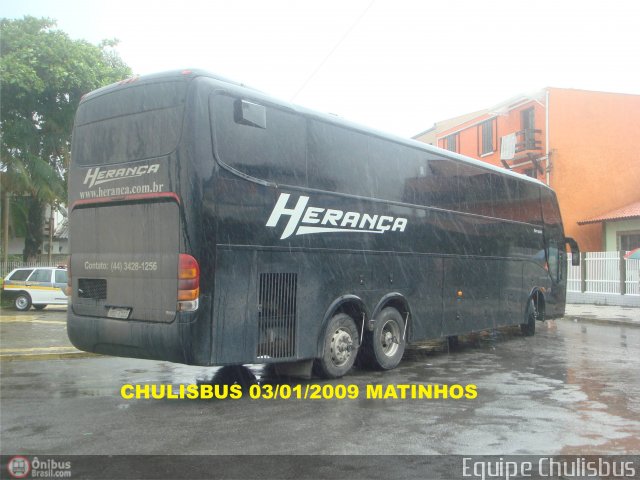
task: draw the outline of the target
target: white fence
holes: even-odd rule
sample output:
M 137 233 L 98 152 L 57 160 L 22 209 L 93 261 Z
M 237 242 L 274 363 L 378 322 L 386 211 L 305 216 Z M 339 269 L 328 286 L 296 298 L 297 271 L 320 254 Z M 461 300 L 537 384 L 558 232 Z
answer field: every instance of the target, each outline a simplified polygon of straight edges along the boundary
M 640 260 L 632 260 L 624 259 L 625 252 L 588 252 L 581 254 L 581 265 L 576 267 L 571 266 L 571 255 L 569 255 L 569 263 L 567 289 L 569 302 L 584 303 L 599 303 L 625 305 L 640 305 Z
M 50 263 L 47 258 L 31 262 L 15 261 L 10 261 L 6 262 L 0 261 L 0 277 L 4 278 L 11 271 L 16 268 L 43 267 L 53 267 L 61 265 L 66 265 L 68 260 L 68 256 L 54 256 Z
M 589 252 L 581 255 L 581 265 L 577 267 L 571 266 L 571 258 L 569 258 L 568 292 L 580 292 L 612 294 L 640 295 L 640 260 L 630 260 L 624 259 L 624 252 Z

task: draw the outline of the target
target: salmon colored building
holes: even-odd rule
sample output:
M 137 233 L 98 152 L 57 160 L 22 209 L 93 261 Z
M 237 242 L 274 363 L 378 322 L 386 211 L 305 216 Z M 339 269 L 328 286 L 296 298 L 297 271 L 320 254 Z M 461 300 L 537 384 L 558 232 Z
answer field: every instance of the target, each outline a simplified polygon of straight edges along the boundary
M 439 122 L 435 125 L 447 125 L 435 131 L 435 142 L 437 146 L 536 178 L 552 187 L 557 192 L 567 236 L 575 238 L 583 251 L 629 250 L 640 246 L 640 95 L 633 95 L 555 88 L 547 88 L 532 95 L 512 98 L 472 118 L 464 117 L 461 123 Z M 433 128 L 413 138 L 433 143 L 434 132 Z

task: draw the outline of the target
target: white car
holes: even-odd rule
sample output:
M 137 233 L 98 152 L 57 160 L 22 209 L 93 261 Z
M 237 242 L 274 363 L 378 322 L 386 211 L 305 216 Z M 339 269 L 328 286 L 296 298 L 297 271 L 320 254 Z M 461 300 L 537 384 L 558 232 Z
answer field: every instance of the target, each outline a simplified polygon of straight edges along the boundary
M 20 311 L 26 311 L 32 306 L 39 311 L 50 304 L 67 305 L 67 296 L 65 292 L 67 287 L 67 270 L 63 267 L 25 267 L 15 269 L 5 277 L 3 287 L 3 297 L 12 299 L 15 308 Z

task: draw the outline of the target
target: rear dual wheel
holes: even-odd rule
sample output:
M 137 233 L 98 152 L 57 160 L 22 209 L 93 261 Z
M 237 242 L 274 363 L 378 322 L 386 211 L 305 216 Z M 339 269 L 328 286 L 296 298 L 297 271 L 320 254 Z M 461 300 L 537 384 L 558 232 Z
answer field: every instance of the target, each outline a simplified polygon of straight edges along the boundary
M 373 332 L 367 333 L 363 350 L 363 363 L 368 366 L 376 369 L 387 370 L 395 368 L 400 362 L 402 358 L 406 347 L 405 330 L 405 322 L 399 311 L 392 307 L 387 307 L 381 311 L 375 321 Z

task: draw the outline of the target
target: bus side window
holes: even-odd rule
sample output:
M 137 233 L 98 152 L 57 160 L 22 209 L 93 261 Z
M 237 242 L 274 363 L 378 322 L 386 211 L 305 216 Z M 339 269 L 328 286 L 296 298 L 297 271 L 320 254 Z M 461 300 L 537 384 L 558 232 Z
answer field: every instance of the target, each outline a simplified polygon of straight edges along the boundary
M 460 163 L 458 167 L 457 175 L 458 187 L 458 194 L 460 198 L 459 207 L 460 211 L 494 217 L 492 183 L 491 185 L 492 175 L 490 171 L 474 166 Z
M 429 160 L 425 171 L 425 175 L 418 179 L 416 183 L 417 188 L 416 193 L 416 203 L 450 210 L 458 210 L 459 207 L 457 172 L 458 166 L 456 162 L 445 158 L 436 157 Z
M 210 101 L 210 108 L 214 137 L 214 149 L 220 161 L 250 176 L 276 183 L 298 186 L 307 186 L 306 141 L 306 124 L 303 117 L 275 106 L 260 104 L 256 101 L 236 98 L 222 93 L 212 94 Z
M 367 136 L 360 132 L 319 120 L 309 119 L 307 126 L 308 131 L 307 146 L 307 163 L 309 187 L 332 192 L 345 193 L 366 197 L 374 197 L 374 191 L 371 177 L 372 173 L 369 163 Z

